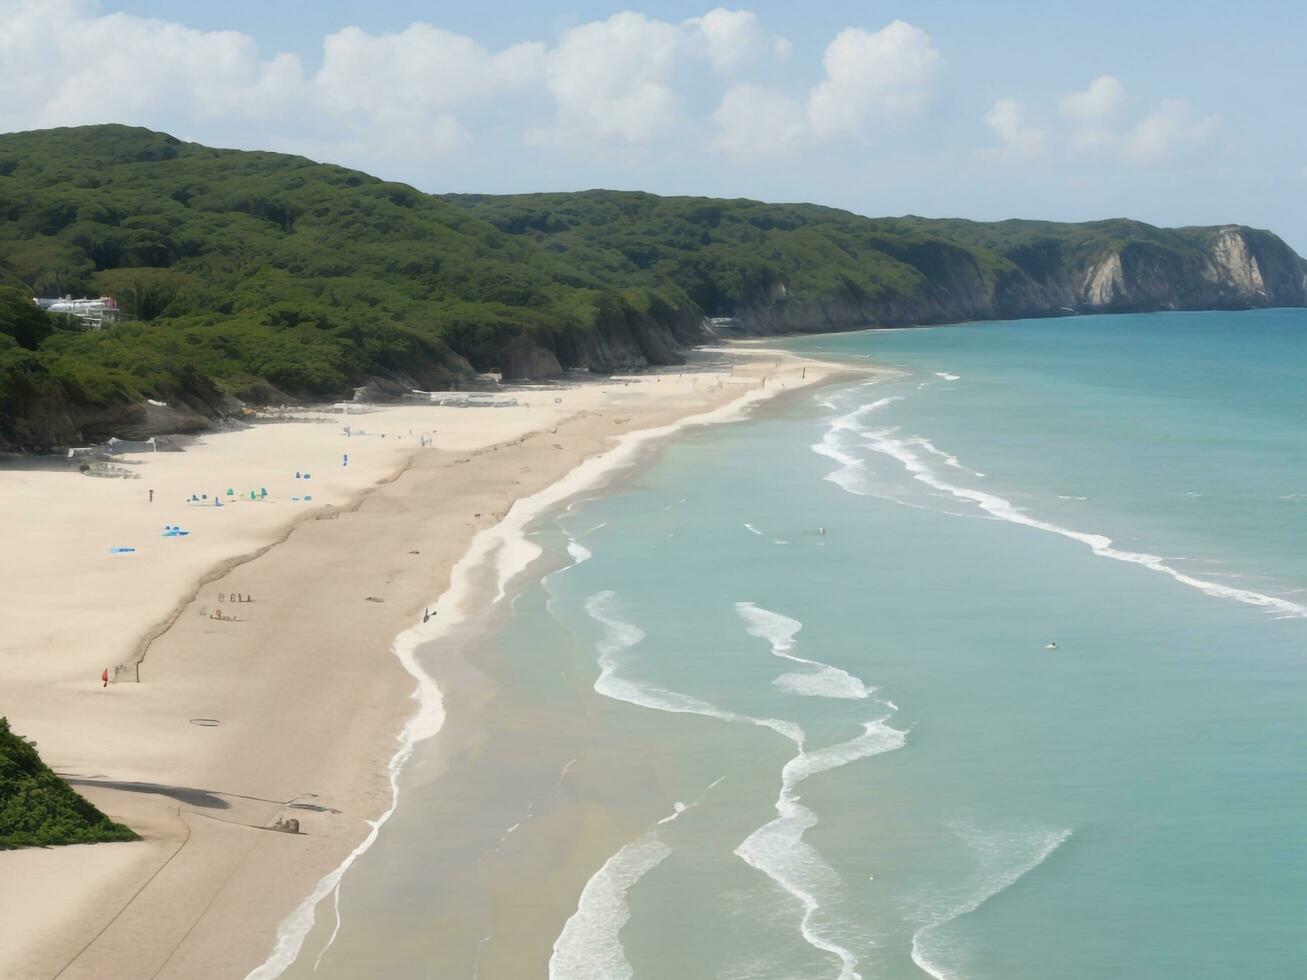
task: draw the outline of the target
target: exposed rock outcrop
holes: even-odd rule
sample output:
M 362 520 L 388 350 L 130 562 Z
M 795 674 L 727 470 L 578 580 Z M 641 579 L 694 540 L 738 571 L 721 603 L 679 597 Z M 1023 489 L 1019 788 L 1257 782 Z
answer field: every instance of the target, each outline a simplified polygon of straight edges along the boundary
M 735 312 L 733 330 L 746 333 L 808 332 L 972 320 L 1168 310 L 1237 309 L 1307 305 L 1307 264 L 1275 235 L 1237 225 L 1195 230 L 1178 247 L 1164 247 L 1149 241 L 1128 241 L 1110 250 L 1077 257 L 1055 238 L 1024 245 L 1002 254 L 1009 266 L 987 277 L 970 251 L 937 247 L 915 254 L 895 255 L 921 272 L 920 287 L 912 293 L 889 291 L 867 296 L 850 287 L 838 294 L 809 297 L 778 283 L 749 297 Z

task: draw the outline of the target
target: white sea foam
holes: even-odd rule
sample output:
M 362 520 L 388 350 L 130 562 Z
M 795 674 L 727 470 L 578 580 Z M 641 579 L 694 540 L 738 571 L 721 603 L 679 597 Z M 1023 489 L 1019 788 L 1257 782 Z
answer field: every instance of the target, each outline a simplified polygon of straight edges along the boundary
M 707 786 L 695 800 L 688 804 L 679 801 L 674 804 L 673 812 L 657 821 L 657 825 L 663 825 L 668 824 L 678 819 L 685 813 L 699 806 L 711 791 L 723 782 L 727 777 L 723 774 Z
M 575 912 L 571 915 L 554 943 L 548 969 L 549 980 L 625 980 L 634 975 L 620 940 L 620 930 L 629 921 L 631 913 L 627 900 L 628 891 L 646 874 L 669 856 L 671 851 L 654 830 L 625 845 L 608 859 L 584 886 Z
M 763 537 L 769 536 L 760 530 L 755 525 L 746 522 L 743 526 L 747 530 L 756 536 Z M 788 540 L 769 538 L 774 545 L 786 545 L 790 543 Z
M 803 673 L 795 672 L 783 674 L 773 680 L 773 686 L 794 695 L 840 699 L 860 699 L 866 697 L 865 690 L 857 679 L 839 676 L 845 674 L 836 667 L 813 673 Z
M 658 825 L 661 825 L 672 822 L 681 816 L 689 808 L 685 803 L 678 801 L 674 803 L 674 808 L 672 813 L 662 818 L 657 821 Z
M 511 580 L 526 569 L 541 553 L 541 547 L 527 537 L 526 530 L 539 516 L 580 493 L 603 485 L 617 472 L 636 463 L 646 448 L 687 428 L 736 421 L 746 417 L 750 406 L 775 394 L 764 389 L 756 389 L 717 409 L 684 418 L 669 425 L 636 431 L 623 435 L 614 447 L 601 454 L 584 460 L 558 481 L 530 496 L 516 501 L 498 524 L 479 533 L 473 544 L 473 551 L 484 534 L 492 544 L 478 558 L 478 565 L 489 563 L 496 573 L 497 584 L 496 603 L 504 598 Z
M 746 723 L 768 728 L 800 745 L 804 736 L 800 726 L 784 720 L 752 717 L 727 710 L 692 696 L 662 688 L 652 683 L 630 679 L 623 670 L 623 653 L 643 640 L 645 635 L 641 629 L 623 618 L 621 604 L 615 593 L 607 591 L 590 596 L 583 604 L 588 614 L 606 629 L 597 646 L 600 674 L 593 685 L 596 691 L 605 696 L 650 709 L 675 713 L 696 714 L 731 723 Z
M 314 923 L 316 907 L 325 898 L 332 896 L 336 919 L 334 928 L 317 957 L 318 964 L 338 935 L 341 925 L 339 894 L 341 879 L 358 858 L 370 848 L 398 805 L 400 772 L 418 743 L 436 734 L 443 725 L 445 714 L 440 689 L 415 659 L 418 646 L 446 633 L 460 617 L 460 605 L 470 586 L 469 579 L 473 567 L 480 559 L 470 557 L 476 546 L 452 569 L 450 587 L 435 603 L 436 615 L 427 622 L 418 624 L 396 637 L 392 650 L 404 668 L 417 682 L 412 697 L 418 704 L 418 709 L 405 725 L 398 737 L 399 747 L 387 766 L 391 795 L 389 806 L 376 820 L 369 821 L 369 833 L 337 867 L 321 879 L 307 897 L 279 926 L 274 947 L 267 959 L 247 975 L 246 980 L 273 980 L 293 963 Z
M 548 583 L 554 576 L 566 573 L 592 558 L 591 550 L 578 542 L 575 538 L 568 534 L 566 550 L 572 562 L 549 573 L 542 578 L 542 582 Z M 520 592 L 512 599 L 512 607 L 516 611 L 518 599 L 522 597 Z M 554 600 L 551 594 L 546 600 L 546 608 L 550 608 Z M 555 522 L 556 526 L 561 522 Z
M 912 938 L 911 955 L 913 962 L 926 974 L 939 980 L 959 980 L 963 951 L 955 946 L 941 930 L 960 917 L 969 914 L 1038 867 L 1073 834 L 1067 830 L 1041 831 L 1012 835 L 984 835 L 968 830 L 958 830 L 972 847 L 979 860 L 978 870 L 965 895 L 955 899 L 930 917 L 930 921 L 915 932 Z
M 1285 618 L 1307 618 L 1307 607 L 1281 598 L 1217 583 L 1190 575 L 1170 565 L 1160 556 L 1114 548 L 1111 539 L 1103 535 L 1076 530 L 1029 516 L 1006 499 L 991 493 L 950 483 L 937 474 L 915 450 L 912 439 L 898 438 L 896 429 L 872 429 L 862 423 L 866 411 L 886 401 L 882 399 L 832 421 L 823 443 L 851 429 L 857 430 L 868 448 L 897 460 L 914 479 L 955 499 L 971 503 L 992 517 L 1078 541 L 1099 556 L 1143 567 L 1168 576 L 1180 583 L 1215 597 L 1233 600 L 1265 609 Z M 867 492 L 850 475 L 863 476 L 866 470 L 865 461 L 843 450 L 839 455 L 815 445 L 814 450 L 842 463 L 842 469 L 826 477 L 849 492 L 857 494 Z
M 839 876 L 803 837 L 818 821 L 817 815 L 799 802 L 798 785 L 807 778 L 869 756 L 897 749 L 905 743 L 906 734 L 887 725 L 884 718 L 864 723 L 862 736 L 811 752 L 805 750 L 803 732 L 795 742 L 799 752 L 783 766 L 780 791 L 775 807 L 778 816 L 745 839 L 734 853 L 767 876 L 802 905 L 800 931 L 806 942 L 817 949 L 835 956 L 840 961 L 840 980 L 856 980 L 858 958 L 852 951 L 826 935 L 817 922 L 823 896 L 839 888 Z M 859 679 L 836 667 L 797 656 L 793 651 L 802 622 L 750 602 L 737 602 L 735 607 L 749 634 L 769 643 L 773 655 L 816 668 L 815 672 L 785 674 L 775 682 L 780 687 L 796 693 L 846 698 L 867 698 L 872 691 Z
M 935 376 L 951 382 L 952 381 L 960 380 L 960 376 L 946 372 L 934 372 Z
M 824 935 L 815 919 L 821 904 L 817 892 L 828 892 L 839 886 L 839 877 L 812 847 L 802 841 L 805 831 L 817 823 L 817 815 L 800 804 L 794 787 L 808 777 L 903 745 L 905 734 L 886 725 L 883 719 L 865 723 L 863 734 L 852 740 L 809 753 L 804 751 L 805 733 L 799 725 L 783 720 L 742 715 L 687 695 L 629 679 L 622 674 L 623 654 L 645 639 L 644 631 L 623 617 L 620 600 L 610 591 L 594 594 L 584 602 L 588 614 L 605 628 L 597 647 L 601 672 L 594 689 L 607 696 L 656 710 L 703 715 L 727 722 L 744 723 L 769 728 L 789 739 L 799 751 L 782 769 L 781 789 L 776 806 L 778 817 L 748 837 L 735 851 L 738 856 L 773 880 L 802 904 L 801 933 L 813 947 L 839 957 L 842 980 L 856 980 L 857 957 L 849 950 Z
M 930 453 L 940 458 L 949 466 L 983 478 L 985 474 L 971 469 L 961 464 L 957 457 L 938 448 L 927 438 L 920 436 L 915 436 L 908 440 L 908 444 L 918 446 Z
M 275 980 L 295 961 L 314 923 L 317 904 L 334 893 L 338 922 L 318 960 L 334 940 L 340 928 L 338 890 L 345 872 L 370 848 L 398 805 L 398 775 L 418 743 L 436 734 L 443 725 L 445 714 L 440 689 L 416 660 L 417 647 L 446 635 L 453 626 L 466 617 L 474 577 L 488 567 L 495 572 L 497 586 L 494 602 L 504 599 L 510 580 L 527 568 L 541 553 L 540 547 L 526 537 L 526 528 L 542 514 L 586 490 L 601 486 L 616 472 L 635 463 L 646 446 L 665 439 L 686 428 L 735 421 L 746 417 L 751 405 L 774 396 L 779 389 L 756 389 L 725 405 L 663 426 L 627 433 L 608 451 L 583 461 L 561 479 L 532 495 L 515 501 L 500 522 L 477 533 L 466 552 L 451 571 L 450 585 L 433 606 L 437 614 L 397 636 L 391 650 L 416 683 L 412 697 L 419 706 L 397 738 L 398 746 L 387 767 L 392 798 L 387 809 L 373 822 L 365 839 L 334 869 L 322 878 L 300 905 L 279 925 L 274 947 L 266 960 L 248 973 L 245 980 Z
M 807 943 L 816 949 L 835 956 L 840 962 L 839 980 L 859 980 L 858 956 L 825 933 L 817 919 L 823 899 L 840 886 L 840 878 L 815 849 L 803 840 L 805 833 L 819 822 L 817 815 L 799 802 L 797 787 L 807 778 L 871 756 L 900 748 L 905 744 L 906 733 L 888 726 L 884 718 L 864 723 L 862 736 L 808 753 L 799 742 L 799 752 L 783 767 L 780 792 L 775 806 L 777 817 L 748 836 L 734 851 L 740 858 L 772 880 L 801 904 L 800 932 Z
M 773 682 L 777 687 L 795 694 L 847 699 L 865 699 L 872 692 L 860 679 L 837 667 L 798 656 L 793 653 L 797 634 L 802 628 L 802 622 L 758 606 L 751 602 L 737 602 L 735 608 L 750 635 L 768 642 L 774 655 L 813 668 L 812 671 L 788 673 L 780 676 Z
M 896 401 L 902 400 L 902 396 L 887 396 L 862 406 L 844 415 L 839 416 L 832 420 L 821 442 L 812 446 L 814 451 L 841 464 L 841 468 L 828 475 L 827 479 L 849 492 L 857 493 L 859 484 L 865 484 L 867 473 L 865 461 L 860 457 L 851 453 L 844 444 L 844 438 L 848 435 L 857 435 L 866 430 L 862 422 L 868 414 Z
M 562 768 L 559 774 L 558 781 L 558 786 L 562 786 L 569 772 L 578 760 L 578 758 L 574 757 L 567 762 Z
M 631 917 L 626 895 L 637 882 L 670 854 L 672 850 L 658 837 L 657 828 L 673 822 L 700 804 L 713 789 L 726 779 L 724 775 L 713 780 L 692 803 L 675 802 L 671 813 L 659 819 L 652 829 L 616 852 L 586 884 L 578 901 L 577 911 L 570 917 L 555 942 L 549 966 L 550 980 L 604 980 L 633 976 L 620 941 L 620 930 Z

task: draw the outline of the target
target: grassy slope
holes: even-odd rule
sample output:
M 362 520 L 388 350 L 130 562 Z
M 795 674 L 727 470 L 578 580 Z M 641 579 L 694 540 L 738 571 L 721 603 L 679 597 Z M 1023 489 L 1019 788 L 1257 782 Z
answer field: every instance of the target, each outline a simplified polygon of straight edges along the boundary
M 33 745 L 11 731 L 5 718 L 0 717 L 0 849 L 33 846 L 136 840 L 136 835 L 131 830 L 110 820 L 73 790 L 41 761 Z

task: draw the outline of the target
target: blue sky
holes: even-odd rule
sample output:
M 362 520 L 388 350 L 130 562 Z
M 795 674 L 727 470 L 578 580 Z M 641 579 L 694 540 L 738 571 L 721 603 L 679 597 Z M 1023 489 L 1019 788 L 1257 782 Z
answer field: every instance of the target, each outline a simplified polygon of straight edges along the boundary
M 716 9 L 709 3 L 392 3 L 168 2 L 161 0 L 0 0 L 0 131 L 105 121 L 131 122 L 217 145 L 278 149 L 336 161 L 430 190 L 498 192 L 603 187 L 825 203 L 868 214 L 1084 219 L 1124 215 L 1162 224 L 1246 223 L 1270 228 L 1307 253 L 1307 136 L 1302 130 L 1301 94 L 1307 86 L 1307 4 L 1253 3 L 757 3 Z

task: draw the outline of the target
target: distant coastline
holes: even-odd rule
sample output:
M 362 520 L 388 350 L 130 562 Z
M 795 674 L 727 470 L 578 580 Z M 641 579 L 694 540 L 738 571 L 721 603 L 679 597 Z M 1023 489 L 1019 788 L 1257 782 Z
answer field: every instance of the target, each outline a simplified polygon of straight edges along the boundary
M 373 400 L 482 384 L 489 373 L 513 381 L 681 364 L 688 348 L 728 337 L 1091 313 L 1307 306 L 1307 265 L 1272 232 L 1236 225 L 1166 229 L 1123 218 L 1079 223 L 868 217 L 821 206 L 607 191 L 510 195 L 434 194 L 301 157 L 209 148 L 139 128 L 103 125 L 0 135 L 7 198 L 15 202 L 0 222 L 0 439 L 0 450 L 40 450 L 179 431 L 201 431 L 247 407 L 349 398 L 359 388 Z M 47 315 L 37 304 L 84 313 Z

